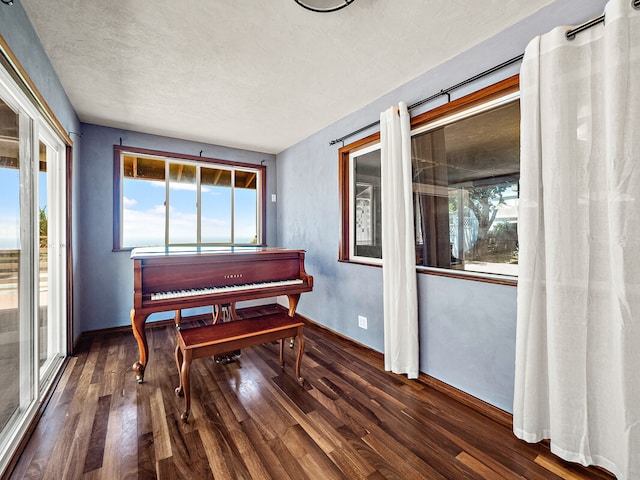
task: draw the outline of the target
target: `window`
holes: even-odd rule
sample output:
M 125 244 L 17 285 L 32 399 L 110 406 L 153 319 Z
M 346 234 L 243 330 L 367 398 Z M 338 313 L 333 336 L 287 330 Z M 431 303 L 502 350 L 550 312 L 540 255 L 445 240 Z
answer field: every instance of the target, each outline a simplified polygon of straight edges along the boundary
M 380 146 L 377 144 L 350 157 L 351 167 L 354 177 L 354 183 L 351 198 L 353 203 L 351 209 L 354 225 L 354 240 L 352 256 L 356 258 L 372 258 L 381 259 L 382 254 L 381 243 L 381 179 Z
M 450 103 L 412 119 L 412 158 L 416 259 L 416 266 L 510 276 L 517 276 L 517 221 L 519 166 L 519 134 L 520 114 L 516 77 L 482 91 Z M 379 133 L 340 150 L 341 196 L 343 219 L 342 241 L 340 250 L 341 260 L 376 264 L 381 262 L 380 185 L 380 154 Z
M 263 245 L 265 227 L 264 222 L 265 167 L 238 163 L 116 146 L 114 152 L 114 250 L 125 249 L 141 246 L 196 245 Z

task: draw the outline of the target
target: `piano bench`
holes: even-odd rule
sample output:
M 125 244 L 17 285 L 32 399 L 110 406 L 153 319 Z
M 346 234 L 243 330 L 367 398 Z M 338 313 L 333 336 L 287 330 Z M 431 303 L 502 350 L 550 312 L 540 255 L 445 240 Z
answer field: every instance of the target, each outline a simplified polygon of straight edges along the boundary
M 177 344 L 175 352 L 176 362 L 180 379 L 180 386 L 174 390 L 177 396 L 184 396 L 185 409 L 181 417 L 183 422 L 187 423 L 190 411 L 190 364 L 193 359 L 218 355 L 247 347 L 278 340 L 280 344 L 280 364 L 284 369 L 284 338 L 297 337 L 297 347 L 295 375 L 298 382 L 302 387 L 304 380 L 300 375 L 300 369 L 304 348 L 303 327 L 304 323 L 295 317 L 289 317 L 286 313 L 282 312 L 259 317 L 177 330 Z

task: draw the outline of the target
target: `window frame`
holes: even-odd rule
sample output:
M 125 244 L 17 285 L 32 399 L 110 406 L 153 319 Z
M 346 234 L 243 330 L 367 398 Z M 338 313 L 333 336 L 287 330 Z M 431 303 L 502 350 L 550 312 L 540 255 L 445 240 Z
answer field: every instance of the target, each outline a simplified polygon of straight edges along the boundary
M 410 124 L 411 136 L 436 128 L 440 124 L 448 123 L 453 119 L 459 117 L 463 118 L 476 109 L 481 110 L 486 106 L 490 105 L 503 98 L 513 96 L 510 101 L 515 100 L 519 95 L 519 75 L 514 75 L 501 81 L 427 111 L 412 118 Z M 340 148 L 338 152 L 339 198 L 341 216 L 338 261 L 342 262 L 381 267 L 383 262 L 374 258 L 352 256 L 352 246 L 351 221 L 353 212 L 351 195 L 353 178 L 352 171 L 352 157 L 361 154 L 369 149 L 374 150 L 376 145 L 380 143 L 380 131 Z M 517 285 L 517 277 L 486 273 L 416 265 L 416 269 L 420 273 L 510 285 Z
M 382 266 L 382 258 L 361 256 L 355 252 L 355 241 L 349 241 L 348 248 L 348 256 L 351 261 L 355 263 L 361 263 L 378 265 Z M 354 165 L 355 157 L 367 154 L 381 149 L 381 144 L 377 142 L 357 150 L 351 151 L 349 155 L 349 173 L 354 172 Z M 351 219 L 355 219 L 355 212 L 356 208 L 354 195 L 352 194 L 357 185 L 357 180 L 354 175 L 350 175 L 349 189 L 347 196 L 349 203 L 349 215 L 348 222 L 351 226 Z M 351 232 L 352 228 L 349 228 L 349 232 Z
M 66 246 L 69 241 L 67 207 L 69 187 L 68 183 L 67 168 L 66 148 L 62 141 L 50 127 L 45 124 L 40 126 L 37 142 L 46 145 L 47 169 L 44 173 L 46 175 L 48 200 L 47 201 L 48 242 L 47 249 L 47 272 L 48 304 L 47 313 L 50 332 L 47 339 L 48 345 L 48 358 L 45 364 L 40 366 L 40 377 L 49 378 L 54 375 L 58 367 L 60 352 L 69 353 L 70 331 L 67 321 L 69 306 L 69 299 L 64 287 L 67 283 L 68 267 L 68 252 Z M 36 181 L 38 192 L 41 188 L 39 176 Z
M 121 159 L 123 154 L 131 154 L 156 158 L 171 162 L 183 162 L 209 168 L 218 166 L 224 169 L 237 170 L 253 170 L 259 172 L 260 178 L 256 185 L 259 204 L 257 208 L 257 223 L 256 227 L 258 235 L 257 246 L 266 246 L 266 165 L 224 160 L 215 158 L 198 156 L 119 145 L 114 145 L 113 162 L 114 166 L 113 173 L 113 252 L 129 251 L 136 247 L 126 247 L 122 245 L 122 196 L 123 190 L 122 163 Z M 194 243 L 189 245 L 199 246 L 204 244 Z M 227 244 L 223 245 L 235 246 L 235 243 Z

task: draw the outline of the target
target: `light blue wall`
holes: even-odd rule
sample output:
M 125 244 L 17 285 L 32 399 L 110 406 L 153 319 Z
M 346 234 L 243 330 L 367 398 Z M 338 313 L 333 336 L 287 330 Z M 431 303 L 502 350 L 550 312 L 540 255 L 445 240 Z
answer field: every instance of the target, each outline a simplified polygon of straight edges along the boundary
M 80 132 L 80 124 L 76 114 L 27 16 L 20 3 L 16 1 L 12 6 L 0 4 L 0 33 L 15 57 L 21 65 L 60 123 L 67 132 Z M 71 134 L 70 136 L 74 144 L 72 162 L 72 169 L 77 168 L 81 154 L 81 142 L 78 136 Z M 74 331 L 76 338 L 81 331 L 80 319 L 76 316 L 74 320 Z M 72 184 L 72 198 L 77 195 L 78 183 L 74 177 Z M 78 239 L 75 235 L 72 239 L 72 245 L 77 245 Z M 76 224 L 75 211 L 72 220 L 72 229 Z M 74 250 L 74 260 L 77 260 L 77 250 Z M 74 309 L 77 303 L 74 298 Z
M 267 243 L 271 246 L 276 246 L 275 204 L 270 201 L 272 193 L 276 193 L 275 155 L 199 143 L 86 124 L 82 124 L 83 158 L 76 173 L 80 186 L 76 206 L 79 223 L 77 234 L 81 240 L 78 246 L 78 281 L 75 288 L 79 299 L 77 314 L 80 318 L 82 331 L 89 331 L 130 324 L 129 315 L 133 297 L 133 262 L 128 251 L 113 252 L 112 234 L 113 216 L 113 147 L 122 141 L 122 145 L 199 156 L 201 149 L 203 157 L 257 164 L 263 162 L 267 169 Z M 157 314 L 150 319 L 169 318 L 170 314 Z
M 278 240 L 283 247 L 307 249 L 307 272 L 314 276 L 314 291 L 302 296 L 298 312 L 335 331 L 379 351 L 383 350 L 382 279 L 380 268 L 338 262 L 340 216 L 338 190 L 338 145 L 329 147 L 329 142 L 378 119 L 381 111 L 402 100 L 411 104 L 445 89 L 522 53 L 532 38 L 559 25 L 574 25 L 602 14 L 606 0 L 560 0 L 521 22 L 406 84 L 290 148 L 278 154 Z M 512 411 L 514 366 L 516 309 L 516 287 L 419 274 L 418 278 L 420 338 L 420 367 L 422 371 L 507 411 Z M 520 65 L 514 65 L 454 92 L 454 99 L 518 73 Z M 368 330 L 359 329 L 357 315 L 368 316 Z M 413 115 L 429 110 L 442 103 L 443 99 L 421 107 Z M 347 144 L 372 133 L 375 128 L 347 140 Z M 437 48 L 437 44 L 424 43 L 423 49 Z

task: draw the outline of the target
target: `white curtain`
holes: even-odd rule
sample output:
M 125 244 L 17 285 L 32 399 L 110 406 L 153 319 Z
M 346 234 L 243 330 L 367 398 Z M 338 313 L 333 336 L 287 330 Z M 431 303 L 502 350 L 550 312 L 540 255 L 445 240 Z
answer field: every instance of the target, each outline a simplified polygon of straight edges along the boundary
M 412 186 L 410 120 L 407 105 L 401 101 L 398 107 L 392 107 L 381 113 L 380 121 L 381 147 L 382 254 L 383 262 L 384 347 L 385 369 L 400 374 L 407 374 L 408 378 L 418 378 L 419 369 L 417 294 L 415 240 L 414 230 Z
M 640 12 L 632 6 L 632 0 L 611 0 L 605 8 L 605 23 L 578 34 L 573 41 L 565 39 L 566 28 L 559 28 L 533 40 L 527 47 L 521 71 L 521 188 L 519 227 L 519 266 L 514 415 L 514 433 L 530 443 L 549 437 L 552 451 L 566 460 L 605 467 L 620 479 L 640 479 Z

